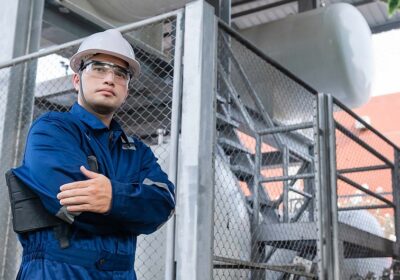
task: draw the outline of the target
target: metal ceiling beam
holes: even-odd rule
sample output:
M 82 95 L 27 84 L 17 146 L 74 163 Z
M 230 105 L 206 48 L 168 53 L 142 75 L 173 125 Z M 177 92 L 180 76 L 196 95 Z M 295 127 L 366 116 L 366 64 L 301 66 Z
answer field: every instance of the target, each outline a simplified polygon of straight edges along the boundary
M 252 14 L 265 10 L 277 7 L 294 2 L 298 2 L 295 0 L 282 0 L 280 1 L 264 5 L 251 9 L 244 11 L 238 13 L 232 14 L 232 19 Z
M 284 5 L 290 3 L 294 2 L 298 2 L 299 8 L 299 12 L 310 10 L 318 7 L 318 0 L 282 0 L 276 2 L 264 5 L 254 8 L 232 14 L 231 18 L 234 19 L 252 14 L 269 9 Z M 400 17 L 399 19 L 389 22 L 375 26 L 370 26 L 372 34 L 375 34 L 395 29 L 400 29 Z M 370 4 L 371 3 L 377 2 L 377 0 L 362 0 L 351 3 L 353 6 L 357 7 Z M 242 5 L 259 1 L 257 0 L 243 0 L 232 3 L 232 7 L 236 7 Z
M 374 34 L 380 33 L 382 32 L 389 31 L 393 29 L 399 29 L 400 27 L 400 19 L 395 21 L 383 24 L 376 26 L 371 27 L 371 32 Z
M 104 29 L 90 21 L 71 11 L 56 4 L 52 1 L 46 1 L 44 9 L 43 18 L 43 26 L 42 37 L 47 40 L 55 44 L 61 44 L 73 40 L 84 37 L 96 32 L 103 31 Z
M 277 2 L 271 3 L 257 7 L 247 10 L 236 13 L 232 15 L 232 18 L 235 18 L 259 12 L 265 10 L 273 8 L 293 2 L 298 2 L 299 9 L 299 13 L 314 9 L 318 7 L 319 0 L 283 0 Z M 243 1 L 239 1 L 232 4 L 232 7 L 236 7 L 242 5 L 257 2 L 257 0 L 241 0 Z M 376 0 L 363 0 L 358 2 L 352 3 L 352 5 L 357 6 L 359 6 L 371 3 L 376 2 Z
M 356 7 L 359 6 L 360 6 L 372 3 L 379 2 L 376 0 L 360 0 L 362 1 L 358 1 L 350 3 L 351 4 Z
M 243 1 L 239 1 L 232 3 L 232 7 L 240 6 L 241 5 L 250 3 L 258 1 L 256 0 L 241 0 Z

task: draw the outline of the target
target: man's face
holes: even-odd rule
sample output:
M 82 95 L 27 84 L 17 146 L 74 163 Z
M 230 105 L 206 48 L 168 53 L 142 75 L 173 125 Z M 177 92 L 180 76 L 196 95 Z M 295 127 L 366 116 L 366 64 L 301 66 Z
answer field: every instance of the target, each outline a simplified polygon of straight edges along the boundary
M 120 67 L 124 69 L 128 69 L 128 64 L 124 61 L 114 56 L 103 54 L 97 54 L 90 58 L 90 61 L 94 61 L 97 63 L 91 64 L 82 71 L 82 81 L 77 73 L 73 75 L 73 83 L 76 90 L 80 92 L 80 83 L 82 83 L 84 97 L 91 108 L 88 108 L 84 101 L 82 99 L 82 94 L 78 94 L 78 104 L 91 111 L 91 109 L 95 110 L 98 114 L 108 115 L 114 113 L 124 102 L 127 97 L 128 91 L 128 83 L 123 83 L 118 71 L 113 71 L 111 67 L 108 67 L 110 63 Z M 101 62 L 104 62 L 108 68 L 101 68 L 102 66 Z M 118 67 L 114 67 L 114 69 L 118 69 Z M 102 73 L 101 76 L 97 74 Z

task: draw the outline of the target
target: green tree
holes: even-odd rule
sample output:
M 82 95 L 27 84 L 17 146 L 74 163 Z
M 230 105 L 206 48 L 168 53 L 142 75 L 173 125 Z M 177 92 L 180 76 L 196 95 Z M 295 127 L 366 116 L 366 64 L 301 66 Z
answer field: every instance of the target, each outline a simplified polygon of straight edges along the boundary
M 400 10 L 400 0 L 387 0 L 388 2 L 388 6 L 389 14 L 390 16 L 394 14 L 396 10 Z

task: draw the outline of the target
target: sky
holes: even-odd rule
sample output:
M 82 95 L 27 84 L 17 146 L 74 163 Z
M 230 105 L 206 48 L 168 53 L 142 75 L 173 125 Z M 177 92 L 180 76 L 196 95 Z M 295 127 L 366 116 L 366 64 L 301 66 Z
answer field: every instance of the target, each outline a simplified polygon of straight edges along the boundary
M 375 67 L 375 75 L 371 95 L 374 96 L 400 92 L 400 29 L 390 31 L 377 34 L 372 36 Z
M 39 83 L 47 80 L 61 77 L 66 75 L 66 70 L 68 74 L 72 74 L 72 72 L 70 68 L 66 69 L 63 65 L 69 65 L 69 60 L 58 55 L 54 54 L 39 58 L 37 73 L 36 82 Z M 48 74 L 51 73 L 51 75 Z

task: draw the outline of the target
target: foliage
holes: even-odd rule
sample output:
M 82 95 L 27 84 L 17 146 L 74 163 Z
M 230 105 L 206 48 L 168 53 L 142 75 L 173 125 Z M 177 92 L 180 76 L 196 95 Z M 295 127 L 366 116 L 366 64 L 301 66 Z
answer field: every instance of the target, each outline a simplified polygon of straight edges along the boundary
M 387 0 L 388 2 L 388 7 L 389 15 L 391 16 L 397 11 L 395 10 L 399 10 L 400 12 L 400 0 Z

